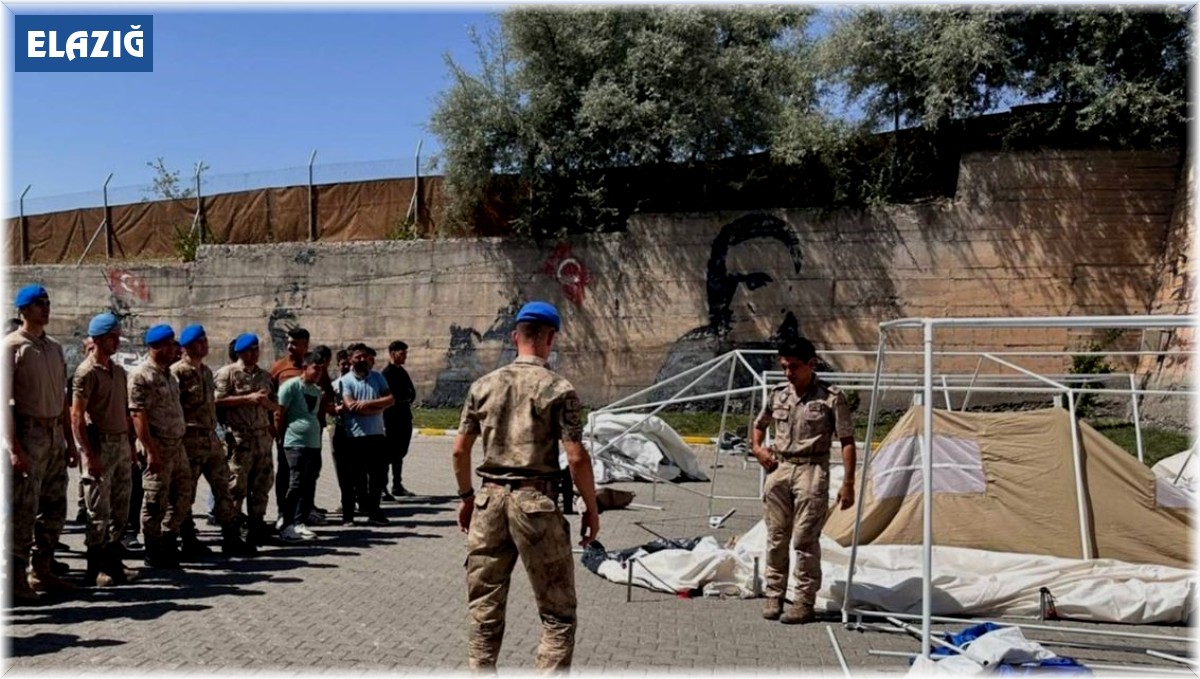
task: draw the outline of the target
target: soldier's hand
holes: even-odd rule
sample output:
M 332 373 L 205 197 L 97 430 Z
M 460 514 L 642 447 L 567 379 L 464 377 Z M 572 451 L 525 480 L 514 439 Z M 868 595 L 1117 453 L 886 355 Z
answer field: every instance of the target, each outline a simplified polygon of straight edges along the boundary
M 28 460 L 23 451 L 18 446 L 14 446 L 10 451 L 10 462 L 14 472 L 23 475 L 27 475 L 30 469 Z
M 474 498 L 470 497 L 460 501 L 460 505 L 458 513 L 458 525 L 461 531 L 465 533 L 469 531 L 471 519 L 473 514 L 474 502 Z
M 851 508 L 854 503 L 854 488 L 852 483 L 843 483 L 838 492 L 837 498 L 840 509 L 845 510 Z
M 92 478 L 98 480 L 103 476 L 104 470 L 102 463 L 98 456 L 89 454 L 85 456 L 85 464 L 88 475 Z
M 753 452 L 755 457 L 763 468 L 768 472 L 772 472 L 778 467 L 778 463 L 774 458 L 769 449 L 762 447 L 758 447 Z
M 581 528 L 581 535 L 582 539 L 578 545 L 586 547 L 596 539 L 600 526 L 598 513 L 585 510 L 582 515 Z
M 80 454 L 78 449 L 75 445 L 68 443 L 66 454 L 67 458 L 66 463 L 68 468 L 73 468 L 80 464 Z

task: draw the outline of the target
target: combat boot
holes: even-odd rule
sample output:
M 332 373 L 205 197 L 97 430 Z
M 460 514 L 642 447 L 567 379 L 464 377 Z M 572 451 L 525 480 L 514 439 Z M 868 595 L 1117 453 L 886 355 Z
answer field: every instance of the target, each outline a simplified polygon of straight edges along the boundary
M 102 557 L 102 570 L 113 579 L 115 584 L 122 585 L 137 579 L 140 574 L 138 570 L 126 567 L 122 561 L 122 551 L 119 543 L 109 543 L 104 549 Z
M 200 561 L 211 557 L 213 554 L 212 550 L 202 543 L 199 539 L 196 531 L 194 525 L 190 526 L 185 525 L 181 527 L 180 533 L 181 547 L 181 559 L 187 561 Z
M 59 576 L 66 575 L 70 570 L 69 565 L 52 557 L 50 567 L 51 572 Z
M 222 539 L 221 546 L 222 554 L 227 557 L 248 556 L 253 556 L 257 555 L 257 550 L 255 546 L 243 540 L 237 527 L 234 522 L 222 527 Z
M 68 593 L 77 589 L 75 585 L 60 578 L 51 571 L 52 555 L 39 555 L 35 554 L 32 559 L 32 571 L 28 577 L 28 584 L 34 591 L 52 593 Z
M 116 584 L 113 578 L 105 572 L 104 553 L 102 547 L 89 546 L 86 553 L 86 567 L 83 583 L 85 587 L 109 587 Z
M 144 540 L 144 549 L 145 553 L 144 562 L 148 567 L 159 569 L 180 569 L 179 560 L 171 558 L 171 552 L 164 547 L 164 535 L 154 539 L 147 537 Z
M 163 558 L 169 563 L 171 568 L 181 568 L 181 558 L 178 540 L 178 534 L 173 532 L 164 532 L 161 537 L 160 548 L 160 552 Z
M 783 599 L 780 597 L 768 597 L 764 602 L 762 610 L 762 615 L 764 619 L 771 620 L 775 620 L 779 619 L 782 613 L 783 605 Z
M 24 559 L 13 557 L 10 561 L 9 580 L 12 591 L 10 606 L 17 607 L 39 603 L 39 594 L 30 587 L 27 577 L 28 562 Z
M 791 605 L 786 612 L 779 618 L 781 623 L 786 624 L 805 624 L 815 620 L 815 613 L 813 605 L 796 602 Z

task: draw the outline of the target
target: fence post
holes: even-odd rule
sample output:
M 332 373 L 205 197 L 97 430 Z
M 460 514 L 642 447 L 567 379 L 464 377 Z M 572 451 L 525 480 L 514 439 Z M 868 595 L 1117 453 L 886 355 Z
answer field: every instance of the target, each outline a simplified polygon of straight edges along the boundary
M 107 187 L 113 176 L 111 172 L 106 179 L 103 186 L 104 214 L 104 228 L 106 248 L 106 260 L 112 258 L 113 252 L 113 238 L 111 222 L 111 209 L 108 203 Z
M 317 241 L 317 230 L 315 218 L 314 201 L 313 170 L 313 165 L 317 151 L 315 148 L 310 155 L 308 166 L 308 215 L 309 241 Z
M 19 197 L 19 255 L 21 264 L 28 264 L 28 229 L 23 207 L 23 203 L 25 196 L 30 189 L 32 185 L 27 185 Z
M 203 160 L 196 163 L 195 178 L 196 210 L 194 214 L 192 229 L 194 235 L 199 228 L 199 241 L 202 245 L 205 241 L 205 236 L 203 222 L 203 198 L 201 192 L 201 175 L 203 167 Z

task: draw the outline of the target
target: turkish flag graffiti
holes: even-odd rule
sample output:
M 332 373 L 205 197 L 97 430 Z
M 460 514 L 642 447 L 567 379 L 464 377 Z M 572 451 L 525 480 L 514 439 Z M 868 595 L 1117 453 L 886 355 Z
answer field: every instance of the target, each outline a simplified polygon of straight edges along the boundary
M 107 279 L 108 285 L 114 296 L 118 298 L 133 301 L 148 302 L 150 298 L 149 286 L 142 277 L 123 270 L 112 269 L 107 271 Z
M 556 280 L 560 285 L 565 296 L 578 307 L 583 302 L 590 276 L 584 263 L 572 254 L 570 245 L 565 243 L 557 245 L 542 267 L 543 273 Z

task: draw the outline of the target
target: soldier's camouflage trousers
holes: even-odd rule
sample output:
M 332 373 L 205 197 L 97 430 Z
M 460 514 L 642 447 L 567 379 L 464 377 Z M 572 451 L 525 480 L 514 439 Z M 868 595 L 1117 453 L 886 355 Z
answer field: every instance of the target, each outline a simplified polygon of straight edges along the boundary
M 16 562 L 29 562 L 31 554 L 52 555 L 65 521 L 67 506 L 67 480 L 66 447 L 59 418 L 43 420 L 16 416 L 14 424 L 18 440 L 25 452 L 30 469 L 27 475 L 14 474 L 7 453 L 4 462 L 10 485 L 9 491 L 11 524 L 9 549 Z
M 146 544 L 156 543 L 163 532 L 176 533 L 186 513 L 186 499 L 192 497 L 190 466 L 181 439 L 156 439 L 159 451 L 159 471 L 153 474 L 147 467 L 142 476 L 143 485 L 142 530 Z
M 87 531 L 85 541 L 86 547 L 100 547 L 120 541 L 128 520 L 132 483 L 132 473 L 131 448 L 126 434 L 104 435 L 93 435 L 92 450 L 99 454 L 103 472 L 99 479 L 93 478 L 88 472 L 86 464 L 82 465 L 80 482 L 88 515 Z
M 209 486 L 214 498 L 214 517 L 221 526 L 229 525 L 236 515 L 231 496 L 230 471 L 224 448 L 212 430 L 198 432 L 190 429 L 183 441 L 190 467 L 191 489 L 190 497 L 186 499 L 185 521 L 192 517 L 192 509 L 195 499 L 197 480 L 203 475 Z
M 764 490 L 764 517 L 767 533 L 765 580 L 765 596 L 774 598 L 783 597 L 787 594 L 789 558 L 789 543 L 795 551 L 795 575 L 797 586 L 796 602 L 812 605 L 821 586 L 820 548 L 819 537 L 827 513 L 829 481 L 828 456 L 815 463 L 796 463 L 784 461 L 766 478 Z
M 534 666 L 540 670 L 564 670 L 570 667 L 573 655 L 576 626 L 576 594 L 568 525 L 557 506 L 548 496 L 534 489 L 511 489 L 484 485 L 475 497 L 467 544 L 466 575 L 470 618 L 469 641 L 469 666 L 476 670 L 494 668 L 500 651 L 506 620 L 506 604 L 512 570 L 519 554 L 530 581 L 543 628 Z
M 244 432 L 234 431 L 232 436 L 233 448 L 228 460 L 232 504 L 235 509 L 240 507 L 243 499 L 247 500 L 247 516 L 261 518 L 266 514 L 270 492 L 273 486 L 273 442 L 268 429 Z

